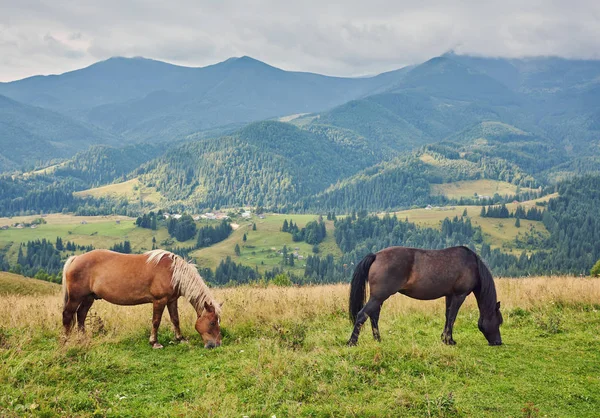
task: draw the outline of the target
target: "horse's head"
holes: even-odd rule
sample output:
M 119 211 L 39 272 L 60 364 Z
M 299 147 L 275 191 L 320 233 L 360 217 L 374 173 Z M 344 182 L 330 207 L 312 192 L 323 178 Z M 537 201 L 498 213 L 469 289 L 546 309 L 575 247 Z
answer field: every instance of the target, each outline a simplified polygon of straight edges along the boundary
M 485 315 L 481 315 L 479 319 L 478 324 L 479 329 L 484 335 L 488 341 L 490 345 L 494 346 L 503 344 L 500 333 L 500 326 L 503 322 L 502 315 L 500 311 L 500 302 L 497 302 L 495 308 L 492 312 Z
M 205 348 L 213 348 L 221 346 L 220 318 L 215 308 L 212 304 L 205 303 L 203 312 L 199 315 L 195 325 L 195 328 L 202 338 L 205 344 Z

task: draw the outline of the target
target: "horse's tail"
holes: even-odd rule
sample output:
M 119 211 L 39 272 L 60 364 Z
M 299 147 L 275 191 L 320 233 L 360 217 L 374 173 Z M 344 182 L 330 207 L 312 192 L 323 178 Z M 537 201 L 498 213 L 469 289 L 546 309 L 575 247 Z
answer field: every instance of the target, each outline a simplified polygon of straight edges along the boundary
M 62 278 L 62 287 L 64 298 L 64 304 L 65 306 L 68 300 L 68 292 L 66 280 L 67 271 L 72 263 L 76 257 L 77 256 L 72 256 L 67 259 L 67 260 L 64 265 L 63 269 Z
M 366 284 L 368 280 L 368 274 L 371 266 L 376 258 L 376 254 L 368 253 L 358 264 L 355 269 L 351 283 L 351 286 L 349 298 L 349 308 L 350 320 L 354 323 L 358 314 L 365 304 L 366 294 Z

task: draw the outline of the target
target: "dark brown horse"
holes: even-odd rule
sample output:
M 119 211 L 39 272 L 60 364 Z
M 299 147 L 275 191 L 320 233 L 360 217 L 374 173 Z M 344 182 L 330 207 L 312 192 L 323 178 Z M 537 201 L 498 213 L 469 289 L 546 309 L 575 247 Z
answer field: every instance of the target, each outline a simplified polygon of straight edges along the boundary
M 84 330 L 87 313 L 96 299 L 102 299 L 118 305 L 134 305 L 146 303 L 153 303 L 152 330 L 149 341 L 153 348 L 162 348 L 157 339 L 157 332 L 165 307 L 167 307 L 174 327 L 176 340 L 180 341 L 184 340 L 180 330 L 177 303 L 179 296 L 185 296 L 197 312 L 196 330 L 201 336 L 207 349 L 221 345 L 220 320 L 220 305 L 215 301 L 194 265 L 187 262 L 175 254 L 162 250 L 154 250 L 140 255 L 122 254 L 106 250 L 95 250 L 82 255 L 70 257 L 65 264 L 63 271 L 63 288 L 64 294 L 63 323 L 66 333 L 70 333 L 76 313 L 79 330 Z
M 450 345 L 456 344 L 452 337 L 453 326 L 459 309 L 465 299 L 472 291 L 475 295 L 480 312 L 478 327 L 491 345 L 501 345 L 502 341 L 499 328 L 503 321 L 492 275 L 478 255 L 466 247 L 454 247 L 441 250 L 429 250 L 401 247 L 390 247 L 373 254 L 369 254 L 357 265 L 352 279 L 349 302 L 350 317 L 355 328 L 347 345 L 353 345 L 357 343 L 361 327 L 369 316 L 371 322 L 374 338 L 379 341 L 378 319 L 383 302 L 395 293 L 400 293 L 416 299 L 429 300 L 446 297 L 446 323 L 441 337 L 443 342 Z M 365 306 L 365 289 L 367 280 L 370 286 L 370 297 Z

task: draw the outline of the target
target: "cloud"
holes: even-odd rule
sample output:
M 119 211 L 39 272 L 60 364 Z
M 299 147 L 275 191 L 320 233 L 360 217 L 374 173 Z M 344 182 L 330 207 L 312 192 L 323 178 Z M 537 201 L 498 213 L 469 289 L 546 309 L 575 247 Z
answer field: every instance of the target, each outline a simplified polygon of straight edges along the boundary
M 524 2 L 513 0 L 491 2 L 455 1 L 411 1 L 353 0 L 326 2 L 311 0 L 296 2 L 276 0 L 256 0 L 252 2 L 225 0 L 198 1 L 186 0 L 167 2 L 155 0 L 106 0 L 101 4 L 88 0 L 57 2 L 41 0 L 0 0 L 0 80 L 10 80 L 36 74 L 58 73 L 82 67 L 112 56 L 143 56 L 185 65 L 204 66 L 235 56 L 248 55 L 285 69 L 318 72 L 333 75 L 352 76 L 377 73 L 420 62 L 452 49 L 459 53 L 507 57 L 554 55 L 570 58 L 600 58 L 600 2 L 589 0 Z

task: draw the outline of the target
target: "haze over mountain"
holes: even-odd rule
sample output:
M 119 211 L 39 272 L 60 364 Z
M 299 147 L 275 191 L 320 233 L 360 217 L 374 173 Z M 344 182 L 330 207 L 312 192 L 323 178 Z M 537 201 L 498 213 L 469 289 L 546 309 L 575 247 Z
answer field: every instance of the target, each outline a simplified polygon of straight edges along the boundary
M 595 163 L 600 154 L 600 62 L 551 58 L 499 59 L 446 54 L 418 65 L 368 78 L 340 78 L 284 71 L 245 56 L 202 68 L 187 68 L 140 58 L 114 58 L 81 70 L 57 76 L 31 78 L 0 85 L 0 92 L 12 96 L 4 100 L 13 110 L 2 115 L 6 144 L 21 141 L 39 153 L 2 153 L 3 171 L 55 157 L 66 157 L 91 145 L 139 144 L 120 153 L 105 147 L 81 154 L 54 175 L 76 179 L 79 188 L 127 178 L 138 177 L 142 185 L 155 188 L 168 201 L 205 207 L 262 203 L 270 207 L 292 209 L 349 207 L 371 187 L 378 191 L 362 203 L 372 209 L 388 209 L 427 199 L 427 184 L 464 179 L 491 178 L 534 187 L 574 173 L 597 171 Z M 286 118 L 289 123 L 261 122 L 243 127 L 246 123 L 301 113 L 306 115 Z M 143 152 L 145 141 L 162 144 L 168 152 L 157 146 Z M 126 157 L 129 152 L 140 153 L 139 159 Z M 190 144 L 176 145 L 172 141 L 184 140 Z M 226 175 L 228 182 L 217 181 Z
M 368 78 L 345 78 L 329 77 L 316 74 L 283 71 L 247 56 L 228 60 L 211 66 L 199 68 L 183 67 L 143 58 L 113 58 L 80 70 L 54 76 L 38 76 L 0 85 L 0 93 L 27 104 L 47 108 L 95 125 L 123 138 L 127 142 L 146 140 L 168 140 L 177 139 L 194 132 L 232 124 L 238 124 L 290 114 L 321 111 L 395 84 L 402 78 L 403 70 Z

